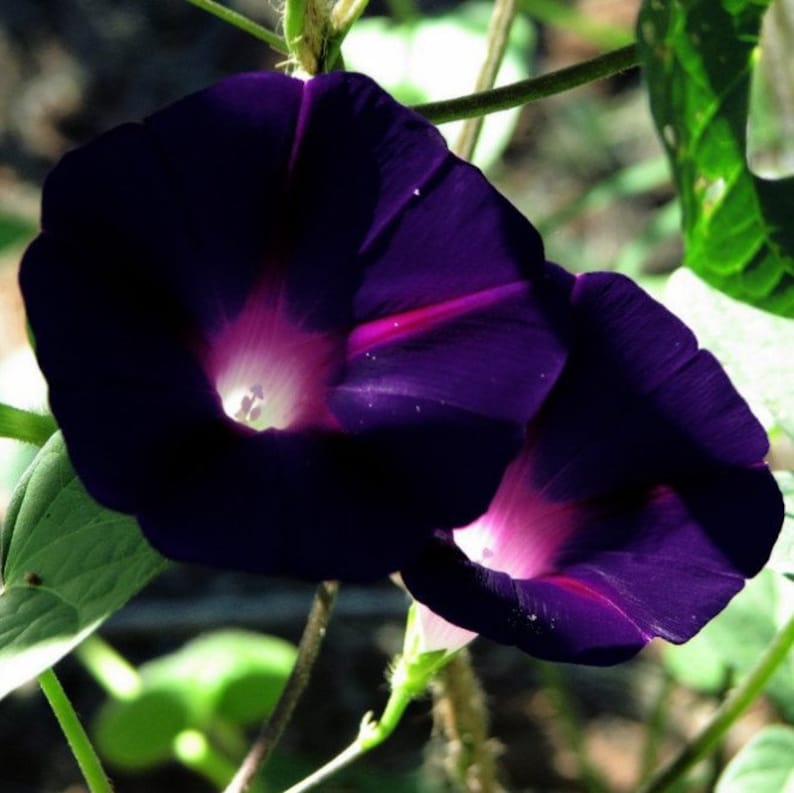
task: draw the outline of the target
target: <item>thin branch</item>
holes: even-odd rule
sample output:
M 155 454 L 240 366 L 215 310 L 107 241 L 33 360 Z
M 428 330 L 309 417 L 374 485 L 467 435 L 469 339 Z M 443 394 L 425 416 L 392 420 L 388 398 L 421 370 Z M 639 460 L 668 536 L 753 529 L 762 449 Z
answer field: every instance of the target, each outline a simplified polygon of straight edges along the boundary
M 369 751 L 369 747 L 365 747 L 358 738 L 334 758 L 309 776 L 287 789 L 283 793 L 303 793 L 315 787 L 355 761 Z
M 224 793 L 244 793 L 258 770 L 266 761 L 279 740 L 290 719 L 296 705 L 309 681 L 310 675 L 324 638 L 327 626 L 338 590 L 338 582 L 323 582 L 317 589 L 304 631 L 299 644 L 297 659 L 284 690 L 269 719 L 264 725 L 246 757 Z
M 274 32 L 262 26 L 245 16 L 213 0 L 188 0 L 186 1 L 201 9 L 230 24 L 262 41 L 278 52 L 285 55 L 289 53 L 286 42 Z
M 727 698 L 698 736 L 683 747 L 681 751 L 640 787 L 638 793 L 661 793 L 667 790 L 701 759 L 713 750 L 728 730 L 738 718 L 761 693 L 773 675 L 794 645 L 794 616 L 792 616 L 768 647 L 755 666 Z
M 494 85 L 508 45 L 510 30 L 516 14 L 516 0 L 495 0 L 487 37 L 487 52 L 474 89 L 479 93 L 492 89 Z M 483 124 L 483 116 L 479 115 L 466 119 L 453 149 L 458 156 L 466 160 L 472 159 Z
M 432 122 L 438 124 L 496 112 L 520 106 L 588 83 L 624 72 L 639 64 L 640 60 L 636 45 L 632 44 L 581 63 L 542 76 L 521 81 L 492 90 L 441 101 L 413 106 L 414 110 Z

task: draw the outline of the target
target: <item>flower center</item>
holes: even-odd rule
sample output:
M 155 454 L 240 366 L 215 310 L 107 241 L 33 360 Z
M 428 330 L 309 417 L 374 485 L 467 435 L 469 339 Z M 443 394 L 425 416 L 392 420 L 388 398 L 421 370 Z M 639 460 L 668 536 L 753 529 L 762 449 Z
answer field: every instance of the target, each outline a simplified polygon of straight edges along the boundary
M 242 312 L 220 330 L 212 341 L 207 363 L 207 369 L 219 395 L 226 415 L 238 422 L 257 431 L 336 426 L 327 406 L 327 387 L 340 361 L 340 345 L 328 335 L 305 330 L 289 316 L 280 302 L 261 298 L 251 300 Z
M 225 395 L 221 392 L 223 408 L 226 414 L 237 421 L 258 430 L 262 430 L 270 428 L 283 429 L 290 425 L 292 412 L 289 397 L 280 400 L 272 394 L 266 397 L 263 385 L 259 383 L 255 383 L 247 388 L 243 387 L 234 388 Z
M 574 530 L 572 505 L 546 502 L 532 487 L 530 475 L 531 459 L 526 449 L 508 466 L 500 485 L 486 513 L 471 524 L 453 531 L 454 542 L 470 560 L 492 570 L 506 573 L 515 579 L 529 579 L 549 572 L 553 567 L 555 555 Z

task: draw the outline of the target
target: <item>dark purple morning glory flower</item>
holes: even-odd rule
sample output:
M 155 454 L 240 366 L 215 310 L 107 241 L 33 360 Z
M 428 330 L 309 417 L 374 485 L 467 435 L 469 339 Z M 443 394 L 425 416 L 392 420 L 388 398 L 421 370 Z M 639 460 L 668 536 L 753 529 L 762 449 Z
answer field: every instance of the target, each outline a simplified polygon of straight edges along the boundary
M 572 350 L 565 369 L 539 415 L 529 424 L 526 444 L 507 471 L 487 513 L 464 528 L 439 532 L 420 559 L 403 570 L 403 581 L 418 601 L 418 623 L 424 650 L 457 649 L 478 634 L 520 648 L 539 658 L 601 665 L 625 661 L 656 636 L 678 643 L 688 640 L 730 600 L 767 560 L 783 520 L 782 498 L 762 459 L 768 448 L 765 434 L 712 355 L 698 348 L 690 330 L 623 276 L 601 273 L 572 278 L 571 304 L 574 314 Z
M 564 365 L 566 321 L 558 272 L 545 264 L 540 238 L 526 220 L 491 188 L 476 169 L 450 155 L 434 126 L 395 102 L 365 76 L 337 73 L 302 82 L 276 73 L 240 75 L 173 104 L 139 124 L 125 124 L 64 157 L 43 188 L 42 232 L 23 257 L 21 284 L 52 406 L 77 471 L 91 494 L 107 507 L 136 515 L 148 539 L 167 556 L 229 568 L 314 578 L 372 579 L 406 565 L 436 529 L 469 523 L 487 507 L 507 463 L 521 446 L 524 424 L 540 407 Z

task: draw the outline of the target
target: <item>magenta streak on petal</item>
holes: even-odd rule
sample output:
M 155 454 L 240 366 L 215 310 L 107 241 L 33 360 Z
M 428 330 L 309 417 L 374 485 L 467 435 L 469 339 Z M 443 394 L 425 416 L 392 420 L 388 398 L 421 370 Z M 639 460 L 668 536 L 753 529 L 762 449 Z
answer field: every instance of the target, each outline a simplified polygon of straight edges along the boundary
M 634 625 L 647 642 L 654 638 L 654 634 L 642 629 L 642 627 L 612 600 L 602 593 L 581 581 L 562 574 L 554 574 L 542 577 L 544 581 L 574 594 L 578 597 L 589 599 L 598 603 L 604 608 L 616 611 L 628 622 Z
M 529 291 L 529 285 L 522 281 L 506 284 L 448 300 L 363 323 L 354 329 L 348 337 L 347 356 L 349 360 L 374 348 L 391 343 L 428 331 L 434 327 L 466 315 L 487 309 L 496 304 Z
M 309 85 L 306 81 L 303 81 L 299 111 L 290 152 L 287 171 L 288 179 L 292 177 L 299 154 L 299 150 L 308 124 L 309 110 L 310 106 Z
M 327 407 L 328 385 L 340 364 L 341 343 L 328 335 L 303 330 L 288 314 L 279 288 L 261 288 L 250 298 L 240 314 L 219 329 L 209 343 L 209 351 L 205 356 L 206 370 L 217 391 L 226 414 L 241 424 L 258 431 L 270 429 L 299 429 L 309 427 L 338 429 L 337 423 Z

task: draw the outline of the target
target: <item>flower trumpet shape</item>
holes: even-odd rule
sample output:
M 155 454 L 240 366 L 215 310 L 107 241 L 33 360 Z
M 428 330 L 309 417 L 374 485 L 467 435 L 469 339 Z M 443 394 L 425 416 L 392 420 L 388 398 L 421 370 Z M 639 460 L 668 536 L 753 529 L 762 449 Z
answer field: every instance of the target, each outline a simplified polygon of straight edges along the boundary
M 783 520 L 782 497 L 762 458 L 767 450 L 766 435 L 713 356 L 698 348 L 693 335 L 680 321 L 623 276 L 601 273 L 572 277 L 570 303 L 574 315 L 571 352 L 566 367 L 539 414 L 528 426 L 525 446 L 507 470 L 487 513 L 463 528 L 438 532 L 420 559 L 402 571 L 403 582 L 418 601 L 417 619 L 422 651 L 458 649 L 479 634 L 545 659 L 604 665 L 627 660 L 656 636 L 678 643 L 687 640 L 722 609 L 767 560 Z
M 436 529 L 466 524 L 486 510 L 506 466 L 520 448 L 525 424 L 542 406 L 566 359 L 567 316 L 559 273 L 545 263 L 538 233 L 472 167 L 451 155 L 434 127 L 360 75 L 336 73 L 302 81 L 271 72 L 240 75 L 179 101 L 139 123 L 122 125 L 63 158 L 44 185 L 41 233 L 25 253 L 20 279 L 39 359 L 73 464 L 89 492 L 105 506 L 135 515 L 151 543 L 168 557 L 241 570 L 316 579 L 370 580 L 398 569 L 418 554 Z

